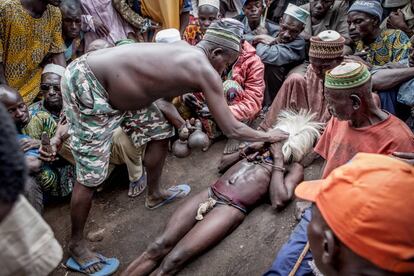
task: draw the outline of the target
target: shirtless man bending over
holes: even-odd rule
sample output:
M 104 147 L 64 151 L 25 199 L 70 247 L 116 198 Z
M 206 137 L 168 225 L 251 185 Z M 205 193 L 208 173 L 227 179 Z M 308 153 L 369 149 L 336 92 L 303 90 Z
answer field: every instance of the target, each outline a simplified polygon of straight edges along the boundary
M 233 117 L 224 99 L 222 83 L 220 76 L 224 70 L 236 61 L 239 55 L 241 38 L 243 33 L 243 25 L 235 20 L 228 19 L 213 23 L 201 42 L 196 46 L 191 46 L 184 42 L 179 42 L 167 45 L 140 43 L 99 50 L 85 55 L 71 63 L 68 67 L 62 80 L 62 91 L 71 140 L 71 149 L 76 161 L 77 182 L 74 187 L 71 203 L 72 234 L 69 246 L 71 267 L 81 272 L 89 274 L 99 271 L 113 272 L 120 265 L 116 259 L 107 259 L 89 250 L 83 235 L 84 228 L 91 206 L 94 189 L 103 182 L 106 177 L 110 152 L 111 137 L 114 129 L 120 126 L 130 137 L 135 146 L 147 144 L 144 162 L 147 172 L 148 189 L 146 202 L 150 208 L 180 193 L 180 191 L 162 189 L 159 182 L 168 147 L 168 138 L 174 134 L 174 129 L 166 120 L 158 108 L 153 102 L 160 98 L 169 98 L 186 93 L 203 91 L 212 114 L 221 129 L 228 137 L 248 141 L 278 142 L 287 138 L 287 134 L 279 130 L 264 132 L 254 130 L 239 122 Z
M 128 276 L 157 275 L 173 275 L 182 269 L 185 263 L 204 252 L 222 240 L 232 231 L 240 225 L 249 211 L 259 204 L 269 194 L 273 208 L 280 208 L 292 198 L 294 189 L 303 178 L 303 167 L 298 163 L 308 152 L 312 151 L 313 144 L 319 136 L 321 124 L 311 121 L 313 115 L 284 112 L 277 126 L 291 134 L 286 141 L 263 146 L 252 152 L 240 161 L 242 154 L 234 153 L 232 157 L 233 166 L 210 187 L 189 199 L 173 214 L 164 231 L 127 269 L 123 274 Z M 249 153 L 243 150 L 244 155 Z

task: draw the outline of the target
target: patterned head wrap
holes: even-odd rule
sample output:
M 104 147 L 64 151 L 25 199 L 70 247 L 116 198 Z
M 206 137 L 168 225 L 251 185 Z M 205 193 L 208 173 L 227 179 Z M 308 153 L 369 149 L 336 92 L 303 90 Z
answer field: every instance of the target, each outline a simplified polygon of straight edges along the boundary
M 47 64 L 44 68 L 42 72 L 42 75 L 48 73 L 53 73 L 58 75 L 62 77 L 63 77 L 65 71 L 65 67 L 61 66 L 62 65 L 52 64 Z
M 198 8 L 199 7 L 200 7 L 204 5 L 209 5 L 214 7 L 218 9 L 219 11 L 220 7 L 220 1 L 218 0 L 199 0 Z
M 371 75 L 366 66 L 359 62 L 353 61 L 351 62 L 344 62 L 339 65 L 331 70 L 327 71 L 325 75 L 325 87 L 333 89 L 348 89 L 357 87 L 361 86 L 370 80 Z
M 335 31 L 331 30 L 327 30 L 320 33 L 316 36 L 311 37 L 310 41 L 310 45 L 309 56 L 311 57 L 325 59 L 332 59 L 337 58 L 342 56 L 345 42 L 345 40 L 340 34 Z
M 244 29 L 244 25 L 240 22 L 234 19 L 224 18 L 226 19 L 219 20 L 212 23 L 207 30 L 203 38 L 205 40 L 236 51 L 239 52 L 241 47 L 240 45 L 243 34 Z
M 293 4 L 289 3 L 289 4 L 284 13 L 285 14 L 291 16 L 304 24 L 306 24 L 308 18 L 310 14 L 308 11 Z

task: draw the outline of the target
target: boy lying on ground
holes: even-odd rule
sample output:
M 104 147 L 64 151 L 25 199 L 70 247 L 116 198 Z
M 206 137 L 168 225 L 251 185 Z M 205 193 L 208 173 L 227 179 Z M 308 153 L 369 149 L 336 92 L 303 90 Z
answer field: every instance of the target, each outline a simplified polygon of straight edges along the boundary
M 270 144 L 264 144 L 255 150 L 251 147 L 228 157 L 234 165 L 210 187 L 186 201 L 172 216 L 163 233 L 125 270 L 124 275 L 148 275 L 155 270 L 155 275 L 174 274 L 181 270 L 186 262 L 210 248 L 223 239 L 243 221 L 249 211 L 262 202 L 269 193 L 272 204 L 275 208 L 281 207 L 292 198 L 294 188 L 303 178 L 303 167 L 298 163 L 306 154 L 312 150 L 314 143 L 319 136 L 319 132 L 322 125 L 314 121 L 314 114 L 304 112 L 296 113 L 289 111 L 284 111 L 275 127 L 289 133 L 289 137 L 286 141 Z

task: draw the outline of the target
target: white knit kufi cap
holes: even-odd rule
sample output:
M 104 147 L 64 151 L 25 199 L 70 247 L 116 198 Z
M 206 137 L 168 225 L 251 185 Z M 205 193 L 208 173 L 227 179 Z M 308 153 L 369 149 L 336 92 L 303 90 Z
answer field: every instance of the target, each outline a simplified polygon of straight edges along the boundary
M 42 74 L 51 73 L 57 74 L 58 75 L 62 77 L 63 77 L 65 71 L 65 67 L 61 66 L 62 65 L 52 64 L 47 64 L 44 68 Z
M 323 41 L 334 41 L 340 39 L 341 35 L 337 32 L 332 30 L 327 30 L 320 32 L 317 36 Z
M 155 38 L 155 42 L 160 43 L 171 43 L 182 40 L 180 34 L 178 30 L 173 28 L 171 28 L 169 29 L 162 30 L 157 33 Z
M 293 4 L 289 3 L 289 4 L 284 13 L 293 17 L 299 21 L 305 24 L 306 24 L 308 18 L 310 14 L 308 11 L 304 9 Z
M 199 0 L 198 8 L 199 7 L 205 5 L 209 5 L 214 7 L 218 9 L 220 9 L 220 0 Z

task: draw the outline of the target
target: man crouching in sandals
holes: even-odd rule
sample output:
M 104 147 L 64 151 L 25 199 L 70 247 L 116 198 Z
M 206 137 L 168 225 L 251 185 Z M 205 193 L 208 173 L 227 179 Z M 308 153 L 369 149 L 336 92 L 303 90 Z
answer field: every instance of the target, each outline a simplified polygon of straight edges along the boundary
M 216 182 L 207 189 L 189 199 L 178 208 L 169 221 L 163 233 L 152 242 L 145 251 L 134 261 L 129 266 L 123 275 L 148 275 L 153 272 L 157 275 L 172 275 L 180 271 L 189 260 L 201 254 L 222 240 L 232 231 L 239 226 L 249 212 L 264 200 L 269 193 L 273 208 L 281 208 L 292 198 L 294 189 L 298 183 L 303 180 L 303 167 L 299 163 L 307 153 L 311 151 L 316 140 L 319 136 L 322 124 L 313 121 L 314 115 L 303 111 L 296 113 L 289 111 L 283 111 L 275 127 L 289 133 L 289 137 L 286 141 L 270 144 L 252 145 L 226 157 L 227 167 L 232 166 Z

